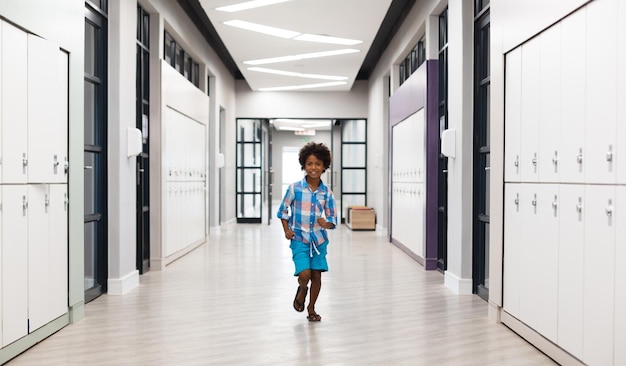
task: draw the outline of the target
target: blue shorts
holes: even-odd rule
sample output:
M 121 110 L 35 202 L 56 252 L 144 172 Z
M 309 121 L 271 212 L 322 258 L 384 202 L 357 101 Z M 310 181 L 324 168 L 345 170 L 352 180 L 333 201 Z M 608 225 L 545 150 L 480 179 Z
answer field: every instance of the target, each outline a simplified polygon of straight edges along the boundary
M 297 276 L 301 272 L 308 269 L 321 271 L 323 272 L 328 271 L 328 266 L 326 258 L 328 241 L 320 245 L 317 245 L 317 250 L 319 254 L 315 251 L 315 248 L 311 248 L 310 244 L 295 240 L 291 240 L 290 247 L 292 251 L 292 256 L 295 266 L 295 271 L 294 276 Z

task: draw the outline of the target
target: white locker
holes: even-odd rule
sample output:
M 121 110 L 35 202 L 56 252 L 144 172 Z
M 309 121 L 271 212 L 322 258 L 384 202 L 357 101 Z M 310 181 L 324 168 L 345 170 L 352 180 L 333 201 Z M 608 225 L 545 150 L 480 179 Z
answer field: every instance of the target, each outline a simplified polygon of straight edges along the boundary
M 521 181 L 526 182 L 538 182 L 538 166 L 544 162 L 539 161 L 539 127 L 540 95 L 540 45 L 537 38 L 528 42 L 522 46 L 522 53 L 521 57 L 522 61 L 521 69 L 522 73 L 521 84 L 521 144 L 520 164 L 521 174 Z
M 600 186 L 586 185 L 585 190 L 585 200 L 584 219 L 585 225 L 584 264 L 583 269 L 584 277 L 583 354 L 582 361 L 590 365 L 611 365 L 613 361 L 614 343 L 614 333 L 615 255 L 615 186 Z
M 585 54 L 587 59 L 586 76 L 587 81 L 586 90 L 587 107 L 586 112 L 586 150 L 585 157 L 587 161 L 585 178 L 587 183 L 615 183 L 616 179 L 615 172 L 616 168 L 614 163 L 616 145 L 617 119 L 617 44 L 617 0 L 592 1 L 587 7 L 587 25 L 586 34 L 587 51 Z
M 506 55 L 505 82 L 505 147 L 504 178 L 505 182 L 516 182 L 520 181 L 520 161 L 521 143 L 520 139 L 521 129 L 521 60 L 522 48 L 518 47 Z
M 28 316 L 27 312 L 28 306 L 28 253 L 27 249 L 28 237 L 28 201 L 26 185 L 1 185 L 2 193 L 2 290 L 2 347 L 7 345 L 26 335 L 28 330 Z
M 550 340 L 556 343 L 557 333 L 558 279 L 558 249 L 559 193 L 558 185 L 546 184 L 528 184 L 522 186 L 521 202 L 522 206 L 522 231 L 523 235 L 522 252 L 522 274 L 520 280 L 520 306 L 521 320 Z
M 626 68 L 622 67 L 618 67 L 617 72 L 617 138 L 615 159 L 616 169 L 616 180 L 618 184 L 626 184 Z M 626 65 L 626 22 L 620 21 L 618 24 L 618 33 L 617 48 L 618 56 L 617 65 Z M 618 19 L 626 19 L 626 2 L 620 1 L 618 4 Z
M 49 262 L 50 264 L 50 309 L 49 318 L 52 320 L 68 312 L 68 193 L 66 184 L 51 184 L 49 187 L 49 195 L 50 199 L 49 208 L 50 230 L 49 234 L 50 252 Z
M 582 8 L 570 15 L 561 22 L 561 32 L 562 36 L 561 53 L 561 92 L 560 96 L 561 110 L 561 141 L 559 154 L 560 180 L 566 183 L 579 183 L 584 182 L 584 170 L 586 165 L 585 132 L 586 95 L 585 88 L 586 82 L 584 77 L 586 70 L 586 57 L 580 57 L 587 54 L 586 47 L 586 8 Z
M 3 260 L 2 250 L 3 246 L 2 229 L 2 215 L 2 186 L 0 186 L 0 325 L 2 323 L 3 309 Z M 3 338 L 3 332 L 1 326 L 0 327 L 0 348 L 4 347 Z M 1 36 L 1 26 L 0 24 L 0 38 Z M 0 97 L 1 100 L 1 94 Z
M 560 146 L 560 128 L 561 108 L 560 104 L 561 82 L 560 78 L 561 58 L 561 31 L 560 24 L 556 24 L 542 33 L 537 40 L 540 44 L 540 94 L 539 117 L 539 162 L 539 182 L 560 182 L 558 161 Z
M 562 184 L 560 188 L 560 203 L 558 278 L 558 339 L 556 343 L 561 347 L 576 357 L 582 360 L 583 324 L 583 305 L 584 257 L 584 210 L 586 210 L 584 203 L 584 186 Z
M 520 279 L 524 264 L 522 260 L 522 235 L 520 198 L 521 188 L 521 184 L 511 183 L 505 183 L 504 192 L 504 257 L 503 280 L 503 307 L 506 312 L 519 319 L 520 317 Z
M 614 344 L 615 346 L 614 365 L 626 365 L 626 334 L 626 312 L 623 310 L 626 309 L 626 266 L 624 265 L 626 262 L 626 186 L 616 187 L 616 196 L 615 221 L 616 225 L 615 258 L 615 337 Z
M 2 19 L 0 22 L 0 82 L 0 185 L 3 181 L 2 176 L 2 155 L 3 151 L 2 147 L 3 143 L 2 132 L 3 118 L 3 114 L 2 110 L 3 106 L 3 79 L 2 75 L 3 53 L 3 48 L 1 45 L 3 41 L 2 31 L 4 27 Z M 0 264 L 0 315 L 1 313 L 1 262 Z M 0 330 L 0 346 L 2 342 L 2 333 Z
M 2 149 L 2 183 L 25 183 L 27 179 L 27 166 L 28 162 L 27 149 L 27 34 L 6 22 L 1 22 L 2 30 L 2 39 L 0 43 L 2 59 L 0 63 L 2 67 L 2 97 L 0 110 L 2 114 L 2 141 L 0 145 Z
M 29 207 L 28 226 L 29 230 L 28 245 L 28 307 L 29 325 L 30 333 L 44 325 L 49 321 L 50 295 L 50 256 L 51 254 L 49 242 L 50 224 L 50 209 L 49 205 L 50 201 L 49 185 L 45 184 L 30 184 L 28 188 Z
M 67 140 L 62 137 L 67 135 L 67 121 L 63 121 L 63 116 L 61 103 L 64 103 L 62 82 L 60 72 L 61 68 L 59 64 L 61 60 L 59 54 L 59 47 L 48 41 L 34 35 L 28 35 L 28 140 L 29 172 L 28 181 L 34 183 L 43 183 L 55 181 L 55 172 L 62 173 L 64 154 L 59 155 L 55 148 L 55 140 Z

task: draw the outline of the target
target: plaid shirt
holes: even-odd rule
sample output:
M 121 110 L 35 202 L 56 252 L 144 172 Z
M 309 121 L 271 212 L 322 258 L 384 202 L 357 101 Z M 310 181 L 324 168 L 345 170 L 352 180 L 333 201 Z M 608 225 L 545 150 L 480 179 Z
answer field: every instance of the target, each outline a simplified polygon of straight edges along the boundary
M 312 192 L 306 181 L 306 176 L 301 181 L 293 183 L 289 186 L 277 213 L 277 218 L 288 220 L 289 226 L 295 233 L 294 239 L 306 243 L 310 243 L 313 238 L 313 243 L 318 245 L 328 241 L 326 230 L 317 223 L 317 219 L 325 214 L 325 219 L 337 226 L 336 208 L 335 201 L 332 191 L 321 181 L 317 190 Z M 292 211 L 290 216 L 289 208 Z

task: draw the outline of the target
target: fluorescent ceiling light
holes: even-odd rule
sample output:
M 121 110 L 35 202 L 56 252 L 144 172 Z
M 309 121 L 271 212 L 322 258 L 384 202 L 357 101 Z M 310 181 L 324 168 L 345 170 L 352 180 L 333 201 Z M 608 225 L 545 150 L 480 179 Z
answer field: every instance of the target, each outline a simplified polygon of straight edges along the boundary
M 306 129 L 298 127 L 285 126 L 281 126 L 276 128 L 280 130 L 295 131 L 303 131 Z
M 231 12 L 235 12 L 265 6 L 288 1 L 290 0 L 253 0 L 249 1 L 231 5 L 219 7 L 215 9 L 219 11 Z
M 257 90 L 262 91 L 286 91 L 290 90 L 309 89 L 326 87 L 333 86 L 344 85 L 348 83 L 344 81 L 334 81 L 336 82 L 331 82 L 314 84 L 310 84 L 291 86 L 278 87 L 260 88 Z
M 333 37 L 329 36 L 309 34 L 301 34 L 293 39 L 296 40 L 314 42 L 331 44 L 348 45 L 354 45 L 362 43 L 363 41 L 350 39 Z
M 345 54 L 355 53 L 360 51 L 356 49 L 343 49 L 339 50 L 319 52 L 295 55 L 285 56 L 272 58 L 244 61 L 244 64 L 253 65 L 259 65 L 292 61 L 324 57 L 327 57 Z
M 327 80 L 347 80 L 349 77 L 341 76 L 322 75 L 314 74 L 305 74 L 296 72 L 292 72 L 280 70 L 270 69 L 258 67 L 251 67 L 247 70 L 260 72 L 280 75 L 297 77 L 306 78 L 318 79 Z
M 240 20 L 231 20 L 224 22 L 224 24 L 252 31 L 270 35 L 278 37 L 283 38 L 289 39 L 299 35 L 301 33 L 273 27 L 258 24 L 244 21 Z

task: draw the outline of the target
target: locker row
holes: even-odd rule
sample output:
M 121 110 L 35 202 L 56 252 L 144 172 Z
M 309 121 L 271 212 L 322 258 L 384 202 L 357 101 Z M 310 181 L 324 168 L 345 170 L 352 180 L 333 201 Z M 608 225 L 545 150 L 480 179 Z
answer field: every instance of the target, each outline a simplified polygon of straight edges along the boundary
M 202 182 L 167 182 L 165 186 L 166 195 L 163 202 L 164 206 L 163 212 L 164 218 L 163 222 L 164 248 L 165 256 L 168 256 L 204 238 L 205 234 L 206 204 L 206 185 Z
M 622 264 L 626 262 L 626 186 L 563 184 L 506 183 L 504 206 L 504 284 L 503 309 L 588 365 L 626 365 L 626 314 L 618 309 L 626 309 L 626 269 Z
M 67 285 L 68 257 L 68 196 L 66 184 L 35 184 L 31 185 L 0 185 L 0 233 L 1 260 L 0 265 L 0 321 L 2 325 L 0 336 L 2 348 L 66 313 L 68 308 L 68 289 Z
M 393 239 L 408 248 L 417 256 L 424 258 L 424 223 L 425 195 L 420 193 L 424 191 L 425 185 L 422 183 L 402 183 L 398 184 L 394 184 L 392 190 L 392 212 L 391 235 Z
M 549 182 L 603 184 L 626 184 L 626 73 L 619 70 L 626 62 L 626 30 L 618 25 L 618 0 L 591 3 L 512 51 L 506 55 L 505 90 L 505 182 Z
M 0 20 L 0 84 L 2 89 L 0 95 L 0 183 L 66 183 L 69 165 L 67 150 L 68 138 L 68 55 L 51 42 L 23 31 L 6 22 Z
M 392 182 L 392 194 L 400 196 L 422 196 L 424 188 L 424 183 L 418 183 L 396 182 Z
M 163 163 L 165 176 L 165 180 L 170 181 L 193 181 L 204 180 L 207 176 L 207 170 L 205 154 L 206 140 L 206 130 L 205 126 L 171 108 L 166 108 L 166 117 L 164 122 L 163 155 Z
M 425 153 L 424 130 L 425 126 L 423 109 L 392 127 L 392 152 L 393 156 L 392 177 L 394 181 L 425 181 Z

